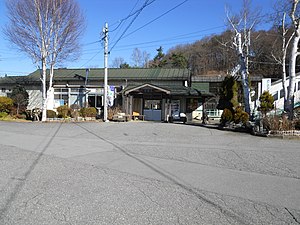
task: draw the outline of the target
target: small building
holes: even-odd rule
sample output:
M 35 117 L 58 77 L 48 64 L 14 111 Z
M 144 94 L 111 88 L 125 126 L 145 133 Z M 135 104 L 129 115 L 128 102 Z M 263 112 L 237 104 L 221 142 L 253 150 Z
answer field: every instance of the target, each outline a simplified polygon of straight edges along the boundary
M 284 92 L 283 88 L 282 79 L 276 81 L 271 83 L 271 85 L 268 85 L 268 89 L 265 90 L 267 90 L 273 95 L 275 108 L 280 111 L 283 111 L 284 109 Z M 293 105 L 294 103 L 294 108 L 296 108 L 300 107 L 300 73 L 297 73 L 295 78 L 294 95 L 294 99 Z M 289 77 L 287 77 L 285 83 L 287 90 L 290 84 L 288 83 L 290 82 Z M 262 93 L 264 91 L 263 87 L 262 89 Z
M 109 98 L 108 101 L 111 106 L 119 106 L 123 112 L 132 116 L 134 112 L 144 116 L 145 120 L 162 121 L 167 121 L 169 116 L 176 112 L 182 112 L 187 114 L 189 119 L 192 119 L 192 112 L 200 106 L 209 98 L 213 96 L 210 92 L 190 87 L 190 72 L 186 69 L 145 68 L 141 68 L 121 69 L 113 68 L 108 70 L 108 94 Z M 49 92 L 49 97 L 46 108 L 55 110 L 58 106 L 65 105 L 71 106 L 75 104 L 81 107 L 89 106 L 97 108 L 99 113 L 103 111 L 104 81 L 104 69 L 55 69 L 54 74 L 53 87 Z M 38 70 L 26 76 L 22 77 L 17 81 L 8 77 L 4 78 L 0 78 L 0 87 L 10 91 L 16 84 L 24 85 L 30 96 L 29 110 L 36 107 L 41 108 L 42 94 L 40 76 L 41 72 Z

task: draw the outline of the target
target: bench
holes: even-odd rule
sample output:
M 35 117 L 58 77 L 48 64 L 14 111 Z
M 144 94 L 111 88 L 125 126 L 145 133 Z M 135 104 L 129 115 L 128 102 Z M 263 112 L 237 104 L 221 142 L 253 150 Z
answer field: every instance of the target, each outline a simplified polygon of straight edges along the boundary
M 138 120 L 136 119 L 141 120 L 145 121 L 144 120 L 144 117 L 146 116 L 142 115 L 132 115 L 132 120 Z
M 129 120 L 130 116 L 124 113 L 118 113 L 114 115 L 113 116 L 112 120 L 114 121 L 118 121 L 121 122 L 119 121 L 127 122 Z

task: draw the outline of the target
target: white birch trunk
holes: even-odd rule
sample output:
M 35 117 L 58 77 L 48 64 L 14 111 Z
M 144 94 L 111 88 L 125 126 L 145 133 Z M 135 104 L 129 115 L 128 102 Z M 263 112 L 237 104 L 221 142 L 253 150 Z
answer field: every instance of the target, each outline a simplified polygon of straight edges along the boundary
M 287 98 L 288 94 L 287 93 L 286 78 L 286 72 L 285 63 L 286 57 L 284 56 L 281 58 L 285 61 L 282 62 L 282 85 L 284 92 L 284 109 L 286 112 L 288 103 Z
M 294 31 L 294 35 L 292 41 L 291 51 L 289 63 L 289 85 L 287 99 L 287 110 L 289 117 L 289 119 L 293 119 L 294 99 L 294 94 L 296 78 L 296 65 L 297 57 L 300 53 L 298 51 L 298 46 L 300 38 L 300 18 L 295 15 L 296 14 L 297 6 L 299 2 L 299 0 L 294 0 L 292 4 L 291 14 L 290 15 L 293 25 Z
M 239 57 L 239 60 L 241 75 L 243 90 L 243 92 L 245 108 L 245 112 L 247 112 L 250 116 L 251 111 L 250 104 L 250 96 L 249 83 L 248 78 L 247 67 L 246 62 L 247 64 L 246 58 L 248 58 L 244 56 L 242 49 L 242 45 L 241 34 L 239 33 L 237 33 L 237 49 Z
M 291 54 L 289 64 L 289 83 L 287 99 L 287 109 L 289 116 L 290 119 L 294 118 L 293 117 L 294 99 L 294 93 L 296 78 L 296 63 L 297 57 L 299 54 L 298 49 L 298 45 L 300 38 L 299 31 L 296 31 L 296 33 L 293 39 L 292 44 Z
M 42 61 L 42 96 L 43 100 L 42 105 L 42 122 L 45 122 L 47 118 L 47 93 L 46 84 L 47 80 L 46 77 L 47 79 L 46 68 L 46 63 L 45 59 L 43 60 Z
M 286 41 L 287 30 L 285 28 L 285 23 L 286 13 L 283 13 L 282 26 L 282 84 L 284 92 L 284 110 L 287 111 L 288 102 L 287 99 L 288 94 L 287 90 L 286 81 L 286 61 L 287 49 L 291 40 L 293 35 L 289 38 L 287 42 Z
M 49 88 L 52 88 L 53 84 L 54 70 L 54 63 L 51 63 L 50 67 L 49 82 Z
M 286 62 L 285 64 L 286 60 L 286 48 L 283 48 L 282 65 L 282 85 L 284 92 L 284 110 L 287 111 L 288 102 L 287 97 L 288 95 L 286 83 Z
M 47 91 L 46 87 L 47 77 L 46 71 L 47 67 L 46 63 L 47 57 L 47 46 L 46 41 L 44 35 L 45 31 L 45 27 L 44 27 L 42 14 L 39 2 L 36 0 L 34 2 L 37 12 L 37 17 L 38 21 L 37 22 L 38 28 L 40 35 L 40 43 L 39 43 L 41 55 L 42 71 L 42 79 L 41 77 L 42 83 L 42 99 L 43 97 L 42 104 L 42 122 L 45 122 L 47 117 Z
M 284 93 L 284 111 L 288 111 L 288 93 L 286 81 L 287 79 L 286 68 L 286 64 L 287 50 L 294 36 L 295 32 L 293 32 L 291 36 L 287 39 L 288 30 L 285 25 L 286 17 L 286 12 L 283 12 L 283 15 L 281 25 L 282 44 L 281 49 L 281 53 L 280 57 L 276 56 L 273 53 L 272 55 L 275 60 L 278 64 L 281 64 L 282 70 L 282 85 Z

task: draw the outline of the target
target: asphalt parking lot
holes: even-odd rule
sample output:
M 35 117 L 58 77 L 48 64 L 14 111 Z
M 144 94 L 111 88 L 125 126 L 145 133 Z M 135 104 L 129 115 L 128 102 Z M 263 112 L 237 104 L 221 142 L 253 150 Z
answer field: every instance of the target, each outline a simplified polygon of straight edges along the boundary
M 102 123 L 98 122 L 88 123 L 24 123 L 0 122 L 0 225 L 27 225 L 32 224 L 63 225 L 134 224 L 284 224 L 300 224 L 300 140 L 285 140 L 252 136 L 248 134 L 224 131 L 197 126 L 148 122 Z

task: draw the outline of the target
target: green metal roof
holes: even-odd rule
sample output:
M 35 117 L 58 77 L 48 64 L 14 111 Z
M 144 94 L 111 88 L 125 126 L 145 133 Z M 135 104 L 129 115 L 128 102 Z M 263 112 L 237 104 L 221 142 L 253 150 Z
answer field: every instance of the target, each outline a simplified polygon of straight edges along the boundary
M 29 84 L 39 82 L 40 84 L 40 80 L 38 76 L 38 78 L 27 76 L 4 76 L 6 77 L 1 77 L 0 80 L 0 84 Z
M 176 69 L 154 68 L 133 68 L 129 69 L 109 68 L 108 71 L 108 79 L 111 80 L 127 79 L 130 80 L 187 80 L 189 76 L 189 71 L 186 69 Z M 86 75 L 86 69 L 55 69 L 54 74 L 54 80 L 68 80 L 77 79 L 73 76 L 78 75 L 85 77 Z M 96 69 L 90 69 L 89 71 L 88 80 L 96 80 L 104 78 L 104 68 Z M 40 79 L 40 70 L 37 70 L 28 76 L 36 79 Z
M 192 84 L 192 88 L 193 88 L 204 91 L 209 92 L 209 83 L 201 83 L 193 82 Z

